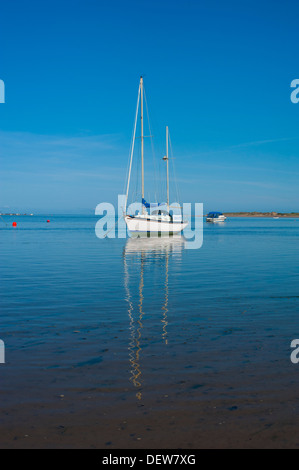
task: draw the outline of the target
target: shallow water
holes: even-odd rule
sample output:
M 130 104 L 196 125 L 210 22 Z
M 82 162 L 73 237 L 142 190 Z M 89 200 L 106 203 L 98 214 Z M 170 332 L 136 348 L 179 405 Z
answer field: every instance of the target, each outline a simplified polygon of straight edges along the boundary
M 299 366 L 290 361 L 292 339 L 299 337 L 298 311 L 299 299 L 299 219 L 232 218 L 220 225 L 204 223 L 204 245 L 198 250 L 186 249 L 184 239 L 98 239 L 95 234 L 96 216 L 51 216 L 48 224 L 46 216 L 6 218 L 8 226 L 0 221 L 0 316 L 0 338 L 4 341 L 6 364 L 0 364 L 0 447 L 113 447 L 142 448 L 259 447 L 296 447 L 299 442 L 297 410 L 299 410 L 298 386 Z M 17 220 L 18 228 L 11 228 L 12 220 Z

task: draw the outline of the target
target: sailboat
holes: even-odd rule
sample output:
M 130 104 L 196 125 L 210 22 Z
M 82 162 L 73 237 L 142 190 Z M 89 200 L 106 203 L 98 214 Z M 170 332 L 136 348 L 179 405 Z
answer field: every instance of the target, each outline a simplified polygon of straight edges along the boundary
M 173 235 L 181 232 L 187 227 L 188 222 L 182 219 L 182 215 L 175 215 L 170 213 L 169 196 L 169 166 L 168 145 L 169 141 L 168 130 L 168 125 L 166 128 L 166 155 L 163 159 L 167 165 L 167 201 L 166 206 L 167 210 L 162 209 L 165 204 L 154 203 L 150 204 L 145 200 L 144 191 L 144 130 L 143 107 L 144 92 L 143 77 L 140 78 L 137 104 L 130 161 L 127 184 L 126 199 L 124 211 L 124 218 L 129 232 L 134 236 L 152 236 Z M 127 204 L 132 166 L 132 162 L 135 142 L 137 119 L 139 108 L 139 100 L 140 102 L 141 145 L 141 195 L 142 209 L 139 213 L 132 215 L 127 214 Z

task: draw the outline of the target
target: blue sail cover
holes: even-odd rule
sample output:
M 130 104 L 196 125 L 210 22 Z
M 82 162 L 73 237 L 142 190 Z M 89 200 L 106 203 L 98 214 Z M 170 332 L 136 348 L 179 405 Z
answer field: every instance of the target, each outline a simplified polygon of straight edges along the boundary
M 145 199 L 143 197 L 142 199 L 142 203 L 146 208 L 150 208 L 159 207 L 167 204 L 165 203 L 147 203 Z

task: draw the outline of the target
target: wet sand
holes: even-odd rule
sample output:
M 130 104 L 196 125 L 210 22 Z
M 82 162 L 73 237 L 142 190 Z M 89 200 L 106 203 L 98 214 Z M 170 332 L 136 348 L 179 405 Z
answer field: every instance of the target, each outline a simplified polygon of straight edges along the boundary
M 80 410 L 76 410 L 70 396 L 66 396 L 60 403 L 55 402 L 46 404 L 19 405 L 13 410 L 6 410 L 5 415 L 1 414 L 0 436 L 1 448 L 78 448 L 117 449 L 179 449 L 252 448 L 299 448 L 298 420 L 295 416 L 297 409 L 296 400 L 291 400 L 286 396 L 280 397 L 279 401 L 262 402 L 260 398 L 248 399 L 207 401 L 202 403 L 186 401 L 181 407 L 174 406 L 170 398 L 160 398 L 165 404 L 158 410 L 153 410 L 151 406 L 140 405 L 132 406 L 125 404 L 115 417 L 112 407 L 103 413 L 101 403 L 91 398 L 86 398 L 81 401 Z M 18 417 L 17 423 L 12 419 L 11 412 Z
M 240 349 L 241 358 L 238 367 L 230 362 L 235 352 L 226 355 L 226 362 L 217 370 L 193 367 L 167 358 L 161 361 L 161 373 L 158 366 L 152 367 L 153 357 L 142 360 L 143 385 L 139 385 L 129 380 L 130 372 L 126 363 L 122 360 L 105 361 L 105 354 L 109 355 L 109 350 L 103 353 L 104 362 L 77 366 L 64 370 L 38 368 L 35 372 L 28 369 L 23 377 L 21 372 L 17 378 L 10 377 L 10 390 L 0 392 L 0 448 L 31 448 L 144 449 L 290 448 L 299 448 L 299 421 L 298 386 L 296 365 L 288 364 L 287 360 L 280 363 L 268 359 L 265 364 L 257 361 L 260 352 L 255 347 L 255 357 L 248 352 L 254 363 L 244 361 L 244 351 Z M 207 363 L 208 353 L 189 351 L 193 356 L 193 364 Z M 210 364 L 217 360 L 217 351 L 209 358 Z M 169 373 L 165 373 L 164 366 L 168 363 Z M 188 349 L 189 345 L 181 345 L 179 349 Z M 268 355 L 263 351 L 265 359 Z M 277 374 L 276 369 L 283 372 Z

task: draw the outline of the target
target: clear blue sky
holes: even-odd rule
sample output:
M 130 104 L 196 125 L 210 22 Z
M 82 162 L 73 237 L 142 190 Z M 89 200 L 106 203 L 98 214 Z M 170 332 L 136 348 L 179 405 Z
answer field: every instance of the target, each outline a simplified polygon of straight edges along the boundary
M 299 6 L 297 1 L 274 1 L 126 0 L 43 0 L 16 0 L 12 2 L 1 2 L 0 21 L 0 77 L 6 84 L 6 104 L 0 104 L 0 210 L 67 211 L 93 211 L 97 204 L 104 201 L 115 203 L 117 194 L 123 192 L 140 74 L 144 77 L 153 133 L 158 150 L 163 144 L 165 124 L 170 128 L 178 182 L 183 202 L 204 202 L 204 210 L 262 210 L 299 211 L 299 106 L 290 102 L 290 82 L 299 76 L 298 53 L 299 30 L 298 26 Z

